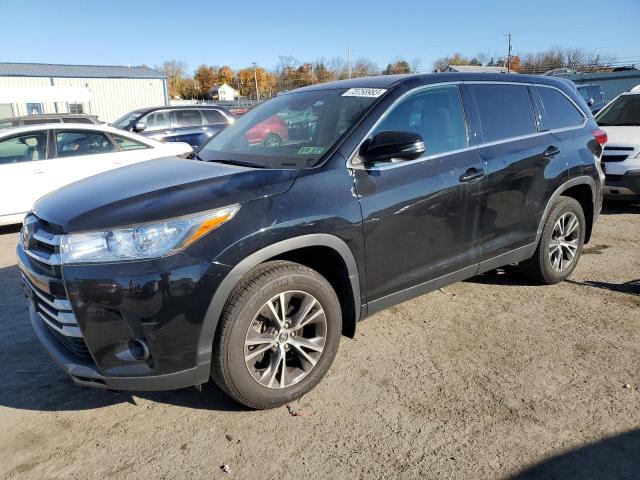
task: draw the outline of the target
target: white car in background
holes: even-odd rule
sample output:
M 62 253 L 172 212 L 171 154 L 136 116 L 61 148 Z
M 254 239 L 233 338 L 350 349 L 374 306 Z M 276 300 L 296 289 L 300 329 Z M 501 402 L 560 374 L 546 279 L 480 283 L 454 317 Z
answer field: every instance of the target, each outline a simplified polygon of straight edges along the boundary
M 606 198 L 616 198 L 622 200 L 640 201 L 640 85 L 629 92 L 623 93 L 613 100 L 595 116 L 595 120 L 603 130 L 607 132 L 608 140 L 604 148 L 602 159 L 602 165 L 605 172 L 605 183 L 604 194 Z
M 193 150 L 189 144 L 177 142 L 163 143 L 104 125 L 50 123 L 46 124 L 0 129 L 0 225 L 8 225 L 22 222 L 25 213 L 29 211 L 36 200 L 50 192 L 70 183 L 105 171 L 140 162 L 163 157 L 181 155 Z

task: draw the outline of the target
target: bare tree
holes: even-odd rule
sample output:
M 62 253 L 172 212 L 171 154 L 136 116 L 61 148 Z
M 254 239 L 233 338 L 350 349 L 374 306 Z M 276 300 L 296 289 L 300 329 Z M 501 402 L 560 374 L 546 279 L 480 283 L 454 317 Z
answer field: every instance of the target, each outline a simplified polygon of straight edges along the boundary
M 411 62 L 411 73 L 417 73 L 421 70 L 422 66 L 422 59 L 419 57 L 414 57 Z

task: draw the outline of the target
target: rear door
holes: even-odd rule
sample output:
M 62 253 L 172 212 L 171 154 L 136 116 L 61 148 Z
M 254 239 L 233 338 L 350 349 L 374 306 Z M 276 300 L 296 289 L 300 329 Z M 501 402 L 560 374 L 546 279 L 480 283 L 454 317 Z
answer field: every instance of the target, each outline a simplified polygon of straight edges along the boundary
M 588 145 L 593 139 L 592 132 L 584 129 L 587 119 L 583 112 L 562 92 L 554 87 L 542 85 L 536 85 L 534 91 L 537 95 L 543 111 L 542 124 L 543 130 L 552 132 L 554 136 L 561 140 L 565 154 L 567 167 L 570 176 L 578 175 L 585 173 L 593 175 L 593 155 Z
M 425 141 L 426 151 L 424 158 L 396 163 L 390 162 L 357 167 L 358 163 L 352 160 L 355 187 L 362 209 L 366 242 L 366 269 L 368 300 L 373 312 L 396 302 L 398 297 L 390 295 L 407 290 L 408 297 L 419 294 L 428 281 L 465 269 L 469 270 L 465 276 L 475 273 L 479 237 L 477 227 L 484 164 L 476 148 L 471 146 L 461 95 L 457 85 L 425 87 L 409 95 L 390 110 L 367 138 L 383 131 L 410 131 L 420 134 Z
M 482 251 L 481 260 L 487 260 L 525 246 L 534 242 L 550 185 L 556 185 L 561 177 L 566 178 L 566 165 L 560 140 L 551 133 L 539 131 L 540 117 L 535 109 L 529 87 L 523 84 L 503 83 L 468 83 L 465 87 L 474 96 L 480 127 L 482 142 L 479 152 L 486 165 L 486 192 L 480 218 L 480 229 L 482 237 Z
M 183 142 L 188 143 L 194 148 L 198 146 L 209 137 L 203 116 L 197 108 L 192 109 L 179 109 L 173 110 L 173 123 L 175 132 L 170 138 L 166 138 L 165 141 Z
M 45 176 L 50 167 L 50 163 L 47 159 L 47 130 L 41 130 L 18 134 L 0 140 L 0 216 L 18 214 L 29 211 L 35 201 L 47 192 L 47 183 Z

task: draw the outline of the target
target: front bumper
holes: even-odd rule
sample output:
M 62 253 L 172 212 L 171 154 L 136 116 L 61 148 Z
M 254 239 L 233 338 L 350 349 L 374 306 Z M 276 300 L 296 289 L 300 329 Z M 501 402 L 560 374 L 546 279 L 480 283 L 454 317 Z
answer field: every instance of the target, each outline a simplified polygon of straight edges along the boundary
M 604 196 L 609 199 L 636 199 L 640 198 L 640 170 L 631 170 L 622 175 L 615 175 L 607 173 L 605 179 Z
M 219 284 L 229 271 L 229 267 L 182 253 L 155 260 L 126 263 L 65 266 L 45 264 L 46 256 L 33 256 L 36 251 L 19 244 L 16 249 L 18 263 L 26 289 L 31 323 L 40 341 L 57 364 L 78 384 L 117 390 L 167 390 L 208 382 L 210 367 L 210 341 L 206 350 L 202 348 L 201 337 L 208 307 Z M 131 355 L 131 341 L 143 341 L 150 355 L 143 359 Z
M 109 376 L 101 374 L 94 362 L 80 360 L 68 351 L 53 335 L 37 315 L 33 305 L 29 305 L 29 315 L 32 326 L 38 338 L 51 357 L 70 378 L 78 385 L 115 390 L 150 391 L 177 389 L 205 383 L 208 379 L 210 367 L 209 362 L 203 363 L 193 368 L 167 374 L 140 376 Z

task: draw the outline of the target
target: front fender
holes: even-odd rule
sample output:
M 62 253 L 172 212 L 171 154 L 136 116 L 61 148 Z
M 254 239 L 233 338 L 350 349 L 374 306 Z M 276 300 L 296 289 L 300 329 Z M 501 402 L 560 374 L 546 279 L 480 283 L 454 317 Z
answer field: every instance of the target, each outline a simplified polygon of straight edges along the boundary
M 231 269 L 219 285 L 210 303 L 203 322 L 198 345 L 198 363 L 207 362 L 211 359 L 213 340 L 221 314 L 232 290 L 247 273 L 256 266 L 270 259 L 288 252 L 306 247 L 320 246 L 330 248 L 338 253 L 346 265 L 352 292 L 356 315 L 355 322 L 359 320 L 360 308 L 360 285 L 357 264 L 351 250 L 343 240 L 334 235 L 319 233 L 315 233 L 289 238 L 269 245 L 247 256 Z

